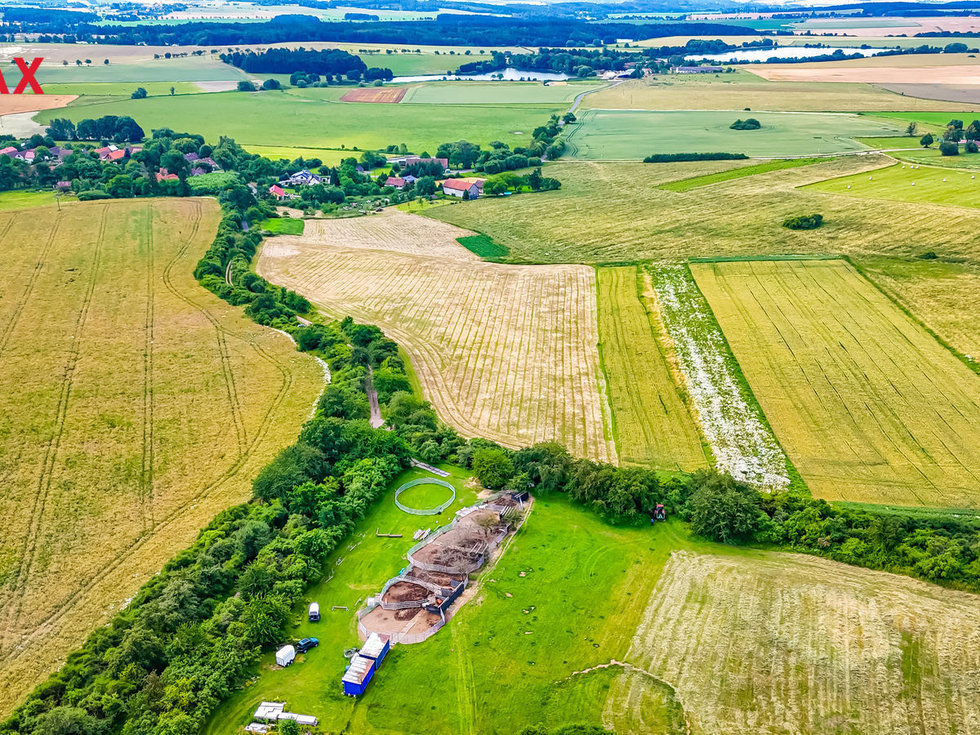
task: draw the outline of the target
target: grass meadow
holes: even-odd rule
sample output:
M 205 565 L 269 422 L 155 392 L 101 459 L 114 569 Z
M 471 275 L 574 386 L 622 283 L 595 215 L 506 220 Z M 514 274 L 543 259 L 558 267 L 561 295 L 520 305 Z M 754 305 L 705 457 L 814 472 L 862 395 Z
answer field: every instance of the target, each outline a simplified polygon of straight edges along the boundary
M 553 113 L 564 111 L 565 105 L 427 105 L 340 103 L 331 98 L 342 89 L 301 90 L 304 96 L 284 91 L 268 91 L 253 93 L 231 92 L 115 101 L 81 105 L 77 102 L 66 108 L 40 113 L 36 119 L 43 124 L 55 117 L 67 117 L 74 120 L 111 115 L 130 115 L 146 130 L 164 127 L 197 132 L 213 143 L 222 135 L 231 137 L 250 150 L 254 146 L 341 149 L 378 149 L 388 145 L 406 143 L 413 151 L 434 153 L 441 142 L 463 139 L 485 145 L 497 138 L 516 146 Z
M 571 157 L 587 160 L 639 160 L 650 153 L 707 152 L 743 153 L 755 157 L 800 156 L 862 150 L 865 146 L 854 139 L 858 136 L 884 135 L 900 132 L 894 124 L 849 114 L 740 112 L 728 111 L 686 111 L 608 110 L 590 109 L 582 113 L 565 137 Z M 762 129 L 746 131 L 731 130 L 730 126 L 737 118 L 754 117 L 762 123 Z
M 273 234 L 294 235 L 302 235 L 305 227 L 305 221 L 302 219 L 286 217 L 280 217 L 276 218 L 269 218 L 260 223 L 260 228 Z
M 322 387 L 322 372 L 314 361 L 297 353 L 287 338 L 255 325 L 236 310 L 200 288 L 192 276 L 194 265 L 212 240 L 220 212 L 212 200 L 158 199 L 66 204 L 0 212 L 0 244 L 5 264 L 5 288 L 0 297 L 0 413 L 5 417 L 0 435 L 0 516 L 5 520 L 0 546 L 0 714 L 4 714 L 114 612 L 178 550 L 187 546 L 218 511 L 249 497 L 252 477 L 280 448 L 292 442 Z
M 111 58 L 112 50 L 103 50 L 96 46 L 78 46 L 76 53 L 79 60 L 91 59 L 92 63 L 79 66 L 72 59 L 67 65 L 52 61 L 44 64 L 38 72 L 38 80 L 44 85 L 50 84 L 133 83 L 133 88 L 153 82 L 204 82 L 245 79 L 247 75 L 239 69 L 223 63 L 214 56 L 208 55 L 166 59 L 134 58 L 115 61 Z M 102 63 L 107 56 L 111 59 L 109 64 Z
M 690 267 L 774 432 L 814 496 L 826 499 L 913 506 L 979 507 L 980 446 L 976 441 L 976 427 L 980 421 L 980 382 L 968 367 L 843 260 L 696 262 Z
M 720 172 L 667 182 L 660 184 L 659 188 L 666 191 L 685 192 L 695 188 L 768 172 L 808 165 L 819 162 L 824 159 L 814 158 L 797 158 L 774 160 L 763 163 L 734 167 Z
M 596 346 L 598 341 L 594 270 L 584 265 L 546 266 L 515 266 L 484 262 L 454 239 L 472 234 L 417 215 L 395 212 L 362 218 L 308 221 L 303 237 L 279 236 L 264 244 L 256 270 L 272 282 L 299 291 L 327 314 L 377 324 L 408 353 L 427 400 L 431 401 L 442 419 L 465 435 L 486 437 L 512 448 L 549 440 L 563 442 L 574 455 L 612 461 L 617 453 L 608 428 L 608 410 Z
M 691 471 L 709 465 L 700 436 L 676 381 L 679 370 L 669 348 L 669 341 L 659 316 L 642 298 L 645 285 L 636 266 L 597 267 L 599 346 L 612 413 L 613 429 L 620 463 L 677 471 Z
M 928 166 L 920 166 L 913 168 L 911 164 L 898 163 L 868 174 L 860 174 L 830 179 L 812 184 L 807 189 L 854 197 L 890 200 L 938 206 L 980 208 L 980 177 L 968 170 L 957 170 Z M 980 165 L 980 153 L 972 156 L 962 155 L 956 158 L 976 159 Z
M 422 644 L 395 646 L 363 696 L 355 700 L 341 695 L 342 649 L 358 644 L 354 610 L 403 564 L 411 533 L 428 521 L 396 511 L 392 493 L 378 502 L 347 544 L 325 563 L 326 580 L 313 587 L 308 598 L 320 602 L 322 622 L 305 622 L 305 608 L 297 610 L 293 637 L 317 636 L 322 644 L 284 670 L 273 667 L 271 653 L 264 656 L 253 683 L 232 695 L 203 728 L 205 735 L 228 733 L 246 724 L 259 700 L 286 701 L 290 710 L 318 716 L 322 732 L 376 733 L 425 731 L 431 733 L 512 733 L 531 723 L 553 728 L 570 723 L 600 725 L 626 735 L 733 735 L 740 732 L 819 731 L 828 720 L 844 722 L 853 732 L 958 731 L 978 716 L 976 700 L 968 695 L 977 661 L 976 633 L 978 612 L 972 596 L 899 577 L 812 558 L 719 546 L 696 541 L 676 521 L 634 528 L 613 527 L 560 497 L 537 497 L 529 518 L 493 566 L 478 574 L 476 597 L 460 608 L 446 627 Z M 377 529 L 407 534 L 403 539 L 375 538 Z M 844 646 L 842 629 L 861 645 Z M 336 604 L 349 606 L 349 611 L 330 611 Z
M 894 164 L 886 155 L 844 157 L 806 166 L 763 173 L 679 192 L 662 191 L 659 185 L 736 168 L 732 161 L 664 164 L 559 162 L 547 166 L 546 173 L 563 181 L 560 191 L 478 201 L 427 209 L 426 216 L 485 233 L 511 250 L 510 262 L 566 262 L 609 263 L 706 257 L 844 253 L 854 255 L 915 256 L 927 251 L 976 263 L 980 255 L 976 233 L 980 228 L 980 213 L 972 209 L 846 196 L 843 188 L 829 193 L 805 185 L 849 174 L 878 178 L 882 167 Z M 786 216 L 822 212 L 826 222 L 818 231 L 790 231 L 781 225 Z

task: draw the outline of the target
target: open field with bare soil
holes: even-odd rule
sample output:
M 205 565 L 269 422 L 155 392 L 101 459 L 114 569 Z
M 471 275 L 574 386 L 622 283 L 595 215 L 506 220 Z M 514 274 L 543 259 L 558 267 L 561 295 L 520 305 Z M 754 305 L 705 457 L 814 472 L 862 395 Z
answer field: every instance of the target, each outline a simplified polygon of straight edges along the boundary
M 884 57 L 857 57 L 840 61 L 766 65 L 762 64 L 747 65 L 742 68 L 770 81 L 799 82 L 843 82 L 881 84 L 917 84 L 976 85 L 980 59 L 968 54 L 910 54 Z
M 406 87 L 381 87 L 379 88 L 360 88 L 349 91 L 339 98 L 341 102 L 391 103 L 399 103 L 405 95 Z
M 192 278 L 193 267 L 213 237 L 220 212 L 213 200 L 157 200 L 73 204 L 0 212 L 0 247 L 5 265 L 4 289 L 0 295 L 0 480 L 0 519 L 0 714 L 5 714 L 96 627 L 104 622 L 179 549 L 185 548 L 217 512 L 248 497 L 253 476 L 282 447 L 292 442 L 322 386 L 322 372 L 314 361 L 298 353 L 286 337 L 258 326 L 204 290 Z
M 680 192 L 660 190 L 658 184 L 723 171 L 740 162 L 664 164 L 558 163 L 547 166 L 547 174 L 563 181 L 561 191 L 496 199 L 481 199 L 464 205 L 432 208 L 425 215 L 460 226 L 481 231 L 510 249 L 512 262 L 613 262 L 746 255 L 806 253 L 880 254 L 914 256 L 929 250 L 974 262 L 980 259 L 980 246 L 975 235 L 980 228 L 980 211 L 929 204 L 866 200 L 797 187 L 836 176 L 863 173 L 865 179 L 881 167 L 894 164 L 893 158 L 875 154 L 840 158 L 807 166 L 761 173 Z M 787 216 L 821 211 L 826 221 L 817 231 L 793 231 L 781 226 Z
M 975 596 L 880 572 L 869 571 L 812 557 L 760 552 L 731 556 L 675 552 L 667 563 L 632 642 L 625 661 L 669 684 L 682 704 L 692 735 L 812 733 L 861 733 L 865 735 L 972 733 L 980 732 L 980 704 L 976 696 L 976 673 L 980 665 L 980 607 Z M 629 713 L 630 680 L 624 675 L 612 685 L 608 710 Z M 616 733 L 643 732 L 617 726 Z
M 799 260 L 696 263 L 690 267 L 778 439 L 815 496 L 827 499 L 889 504 L 980 508 L 980 378 L 843 260 Z
M 622 463 L 652 466 L 663 469 L 691 471 L 708 465 L 699 434 L 674 378 L 680 372 L 670 351 L 669 339 L 658 314 L 653 308 L 652 288 L 635 266 L 597 268 L 600 349 L 614 423 L 617 452 Z
M 510 446 L 521 446 L 544 440 L 558 440 L 577 455 L 612 461 L 616 455 L 608 424 L 605 393 L 598 359 L 594 271 L 586 266 L 511 266 L 479 262 L 459 245 L 460 256 L 408 254 L 401 243 L 424 243 L 432 224 L 416 216 L 399 213 L 407 224 L 374 241 L 374 249 L 332 245 L 302 237 L 280 236 L 263 246 L 256 270 L 272 282 L 297 290 L 332 316 L 352 315 L 356 319 L 379 325 L 408 352 L 425 394 L 443 419 L 468 436 L 483 436 Z M 395 217 L 338 220 L 335 227 L 349 227 L 352 242 L 370 242 L 378 232 L 358 230 Z M 416 222 L 422 230 L 410 233 Z
M 740 111 L 747 107 L 755 111 L 773 111 L 820 112 L 831 111 L 956 110 L 980 109 L 980 105 L 972 105 L 964 102 L 938 102 L 932 99 L 917 99 L 910 90 L 905 96 L 865 83 L 847 83 L 848 80 L 829 82 L 818 80 L 770 81 L 762 77 L 770 72 L 740 71 L 706 77 L 699 75 L 670 75 L 630 81 L 587 95 L 582 102 L 582 108 L 668 110 L 725 110 Z

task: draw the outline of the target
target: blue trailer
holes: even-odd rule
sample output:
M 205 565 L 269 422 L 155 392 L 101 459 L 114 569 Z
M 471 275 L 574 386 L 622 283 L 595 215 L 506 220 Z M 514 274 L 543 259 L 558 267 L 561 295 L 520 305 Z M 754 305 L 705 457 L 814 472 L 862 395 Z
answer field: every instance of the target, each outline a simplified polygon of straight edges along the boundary
M 352 696 L 359 696 L 364 693 L 375 672 L 375 660 L 357 654 L 351 659 L 350 664 L 342 677 L 342 681 L 345 695 Z
M 390 637 L 386 635 L 382 635 L 375 632 L 370 635 L 364 645 L 359 651 L 359 655 L 374 660 L 376 670 L 390 650 Z

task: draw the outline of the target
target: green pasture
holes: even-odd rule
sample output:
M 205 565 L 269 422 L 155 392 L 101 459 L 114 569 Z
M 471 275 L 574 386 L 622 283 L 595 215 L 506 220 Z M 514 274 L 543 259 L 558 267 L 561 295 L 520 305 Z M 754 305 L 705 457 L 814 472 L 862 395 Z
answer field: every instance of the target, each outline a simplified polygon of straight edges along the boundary
M 459 237 L 455 240 L 472 252 L 485 259 L 496 259 L 505 258 L 510 252 L 506 246 L 494 242 L 492 238 L 482 234 Z
M 914 168 L 909 164 L 900 163 L 883 169 L 826 180 L 803 187 L 812 190 L 840 194 L 848 196 L 969 207 L 980 207 L 980 178 L 970 172 L 925 166 Z M 975 158 L 980 158 L 980 154 L 974 154 Z
M 762 113 L 738 111 L 665 111 L 627 110 L 586 110 L 566 136 L 570 155 L 585 160 L 639 160 L 651 153 L 708 152 L 744 153 L 754 157 L 771 157 L 825 154 L 861 150 L 865 147 L 856 140 L 857 136 L 884 135 L 899 133 L 895 124 L 849 114 L 815 113 Z M 763 124 L 760 130 L 736 131 L 729 127 L 737 118 L 754 117 Z
M 974 119 L 980 118 L 980 114 L 973 112 L 923 112 L 908 111 L 904 112 L 884 112 L 864 113 L 864 116 L 891 121 L 895 121 L 903 128 L 913 121 L 924 127 L 920 136 L 926 132 L 943 131 L 952 119 L 958 119 L 963 121 L 964 127 L 969 125 Z M 941 69 L 936 71 L 941 74 Z
M 551 114 L 565 111 L 565 105 L 417 105 L 349 103 L 312 99 L 285 92 L 268 91 L 255 93 L 232 92 L 116 101 L 93 105 L 76 105 L 42 112 L 35 118 L 42 124 L 57 116 L 77 119 L 107 115 L 130 115 L 147 131 L 162 127 L 194 131 L 215 143 L 221 135 L 231 137 L 244 146 L 303 147 L 337 149 L 378 149 L 388 145 L 406 143 L 412 151 L 434 153 L 440 143 L 462 139 L 485 145 L 494 140 L 502 140 L 512 145 L 528 140 L 533 129 L 543 124 Z M 311 91 L 334 92 L 328 89 Z
M 615 528 L 561 497 L 537 499 L 529 519 L 494 566 L 480 575 L 478 599 L 465 604 L 446 627 L 423 644 L 395 646 L 364 695 L 356 700 L 343 696 L 340 681 L 344 666 L 343 649 L 357 644 L 355 602 L 378 591 L 385 580 L 402 568 L 414 529 L 437 525 L 434 518 L 411 516 L 396 510 L 389 494 L 358 527 L 353 537 L 326 565 L 333 578 L 314 587 L 308 598 L 320 602 L 322 623 L 305 623 L 305 608 L 298 610 L 294 637 L 317 636 L 321 645 L 284 670 L 272 669 L 272 653 L 264 654 L 256 681 L 226 701 L 202 730 L 207 735 L 225 735 L 247 724 L 256 705 L 263 700 L 286 701 L 290 710 L 318 716 L 322 731 L 368 733 L 419 732 L 422 722 L 426 733 L 512 733 L 533 722 L 553 726 L 581 722 L 599 725 L 609 691 L 620 672 L 614 668 L 576 676 L 572 674 L 615 658 L 623 661 L 652 590 L 672 550 L 683 548 L 702 551 L 722 548 L 692 541 L 678 522 L 631 528 Z M 665 719 L 680 710 L 670 688 L 661 693 Z M 380 539 L 373 534 L 379 531 L 406 533 L 404 539 Z M 462 492 L 457 501 L 472 502 L 472 492 Z M 329 610 L 335 604 L 350 606 L 350 612 Z M 462 474 L 454 472 L 454 483 L 462 490 Z M 445 512 L 447 520 L 460 502 Z
M 456 510 L 476 502 L 475 490 L 465 488 L 468 472 L 449 466 L 441 466 L 452 474 L 445 479 L 457 488 L 457 500 L 440 516 L 413 516 L 398 509 L 394 503 L 394 489 L 409 480 L 433 475 L 419 470 L 408 470 L 394 480 L 389 493 L 377 502 L 349 539 L 326 561 L 323 580 L 308 590 L 306 602 L 296 610 L 291 641 L 310 636 L 320 639 L 319 647 L 298 656 L 295 663 L 284 669 L 274 669 L 274 652 L 265 652 L 258 667 L 258 679 L 244 689 L 236 692 L 220 706 L 205 729 L 207 733 L 224 734 L 237 731 L 249 722 L 256 705 L 263 700 L 287 701 L 292 711 L 316 714 L 327 731 L 339 732 L 352 714 L 354 701 L 343 695 L 340 681 L 346 662 L 342 654 L 344 649 L 358 645 L 356 613 L 368 597 L 380 591 L 385 582 L 406 565 L 405 553 L 416 543 L 411 537 L 418 528 L 435 528 L 450 521 Z M 320 604 L 321 622 L 308 623 L 306 605 L 313 600 Z M 402 538 L 377 537 L 376 533 L 403 533 Z M 394 669 L 394 656 L 382 670 L 383 675 Z M 346 606 L 349 610 L 332 610 L 332 606 Z
M 0 192 L 0 211 L 25 209 L 52 204 L 56 202 L 55 191 L 29 191 L 17 190 Z M 57 198 L 62 202 L 74 201 L 75 197 L 63 195 Z
M 135 59 L 127 62 L 103 64 L 105 56 L 97 46 L 78 47 L 79 60 L 91 59 L 92 64 L 79 66 L 72 61 L 66 65 L 56 62 L 42 65 L 37 77 L 42 84 L 83 83 L 133 83 L 137 86 L 144 86 L 150 82 L 186 82 L 236 80 L 246 78 L 241 70 L 221 62 L 214 56 L 209 55 L 167 59 Z
M 344 158 L 352 156 L 356 157 L 356 153 L 347 150 L 335 149 L 280 146 L 249 145 L 242 146 L 249 152 L 274 160 L 284 159 L 288 161 L 292 161 L 300 157 L 307 159 L 320 159 L 325 165 L 336 165 Z
M 399 497 L 399 501 L 406 507 L 419 510 L 433 509 L 450 499 L 452 492 L 447 488 L 434 482 L 416 485 L 403 491 Z
M 542 83 L 453 81 L 447 82 L 431 83 L 410 87 L 400 104 L 570 104 L 578 94 L 596 89 L 602 85 L 591 83 L 574 83 L 546 86 Z
M 75 95 L 107 98 L 112 97 L 120 97 L 127 98 L 139 87 L 145 88 L 149 96 L 170 96 L 170 87 L 174 87 L 174 94 L 197 94 L 206 91 L 192 82 L 93 82 L 91 83 L 44 83 L 43 88 L 46 94 L 56 94 Z
M 283 217 L 271 218 L 264 220 L 260 223 L 260 229 L 275 234 L 298 235 L 303 234 L 305 223 L 302 219 Z

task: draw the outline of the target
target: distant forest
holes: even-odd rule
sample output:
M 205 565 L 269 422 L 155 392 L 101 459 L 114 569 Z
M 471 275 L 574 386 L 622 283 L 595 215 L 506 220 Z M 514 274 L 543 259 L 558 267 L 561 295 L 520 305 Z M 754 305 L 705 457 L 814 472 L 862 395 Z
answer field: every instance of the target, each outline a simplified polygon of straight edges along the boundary
M 313 50 L 301 48 L 296 49 L 276 48 L 257 53 L 249 51 L 223 54 L 219 57 L 222 61 L 251 73 L 291 74 L 295 72 L 314 73 L 324 75 L 347 75 L 350 79 L 383 80 L 387 81 L 393 78 L 392 70 L 385 68 L 367 68 L 365 63 L 358 57 L 340 49 Z

